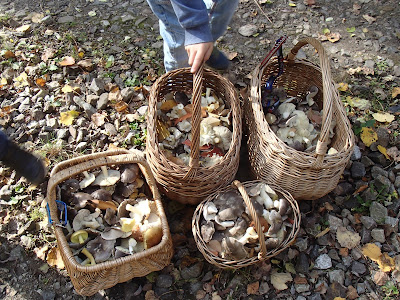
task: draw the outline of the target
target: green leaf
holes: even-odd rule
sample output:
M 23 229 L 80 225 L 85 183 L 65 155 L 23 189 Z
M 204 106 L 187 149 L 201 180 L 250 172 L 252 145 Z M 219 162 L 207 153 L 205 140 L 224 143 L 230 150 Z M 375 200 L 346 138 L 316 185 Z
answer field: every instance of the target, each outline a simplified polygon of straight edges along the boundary
M 19 200 L 15 197 L 11 197 L 9 201 L 7 202 L 11 205 L 13 205 L 18 204 Z
M 106 68 L 110 68 L 113 64 L 115 59 L 114 60 L 114 55 L 113 57 L 112 55 L 108 57 L 107 62 L 105 66 Z
M 351 33 L 355 32 L 356 28 L 354 27 L 349 27 L 351 28 L 346 28 L 347 32 Z
M 324 28 L 323 31 L 324 34 L 329 34 L 330 32 L 331 31 L 327 28 Z

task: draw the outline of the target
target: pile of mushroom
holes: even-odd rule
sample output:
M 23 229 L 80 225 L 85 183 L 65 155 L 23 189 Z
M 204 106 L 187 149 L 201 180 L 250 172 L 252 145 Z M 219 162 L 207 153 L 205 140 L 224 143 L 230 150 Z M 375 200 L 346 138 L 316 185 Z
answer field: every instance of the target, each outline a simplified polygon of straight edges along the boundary
M 283 89 L 277 88 L 270 97 L 275 97 L 277 102 L 270 104 L 270 109 L 265 115 L 266 121 L 270 124 L 271 128 L 280 140 L 284 142 L 289 146 L 299 151 L 311 152 L 315 149 L 318 139 L 322 122 L 322 112 L 318 107 L 313 98 L 318 94 L 318 88 L 315 86 L 311 86 L 305 98 L 301 99 L 297 97 L 287 97 Z M 331 124 L 329 139 L 331 139 L 334 134 L 335 121 L 333 120 Z M 334 148 L 330 148 L 327 154 L 332 154 L 337 152 Z
M 255 229 L 255 224 L 248 209 L 245 205 L 243 198 L 237 191 L 233 190 L 218 194 L 213 201 L 206 202 L 203 208 L 200 229 L 202 238 L 211 252 L 215 255 L 228 260 L 241 260 L 255 256 L 260 251 L 259 236 Z M 285 239 L 288 233 L 293 226 L 293 211 L 289 202 L 285 199 L 280 197 L 266 183 L 259 183 L 246 189 L 261 224 L 266 243 L 267 250 L 271 250 L 277 248 Z
M 103 166 L 98 171 L 83 172 L 81 176 L 68 179 L 59 186 L 58 190 L 60 199 L 67 204 L 67 214 L 68 220 L 65 234 L 76 259 L 81 265 L 92 265 L 139 252 L 159 244 L 163 236 L 161 220 L 157 213 L 156 205 L 146 194 L 146 186 L 139 168 L 138 164 L 125 164 L 116 169 Z
M 157 112 L 158 116 L 157 125 L 158 140 L 161 149 L 169 159 L 178 164 L 185 165 L 189 165 L 192 135 L 191 134 L 191 122 L 193 109 L 193 105 L 189 96 L 182 92 L 168 93 L 162 102 L 158 102 Z M 200 125 L 200 164 L 203 166 L 211 166 L 219 162 L 228 150 L 232 139 L 232 132 L 230 128 L 231 123 L 230 118 L 230 109 L 225 106 L 224 102 L 215 95 L 210 88 L 206 88 L 206 92 L 201 98 L 201 115 L 202 119 Z

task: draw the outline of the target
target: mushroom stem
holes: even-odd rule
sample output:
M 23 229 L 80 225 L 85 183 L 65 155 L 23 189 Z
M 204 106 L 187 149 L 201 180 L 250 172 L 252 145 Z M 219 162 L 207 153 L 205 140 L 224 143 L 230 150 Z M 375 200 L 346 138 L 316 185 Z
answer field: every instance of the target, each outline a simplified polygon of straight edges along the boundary
M 102 166 L 100 167 L 105 177 L 106 176 L 107 178 L 108 174 L 108 170 L 106 166 Z
M 83 171 L 83 176 L 84 174 L 85 178 L 88 178 L 89 180 L 90 176 L 89 173 L 87 171 Z
M 85 248 L 83 248 L 81 252 L 83 254 L 90 260 L 90 265 L 95 265 L 96 263 L 94 258 L 92 254 Z

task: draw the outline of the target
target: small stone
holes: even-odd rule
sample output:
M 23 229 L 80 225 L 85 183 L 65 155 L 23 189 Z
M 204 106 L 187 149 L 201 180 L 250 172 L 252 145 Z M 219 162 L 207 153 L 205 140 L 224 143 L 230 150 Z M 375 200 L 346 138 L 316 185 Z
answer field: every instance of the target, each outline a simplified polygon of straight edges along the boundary
M 181 275 L 183 279 L 187 280 L 190 279 L 198 278 L 200 276 L 203 269 L 203 263 L 201 262 L 199 262 L 195 264 L 188 267 L 184 267 L 180 272 Z
M 63 24 L 67 23 L 71 23 L 75 21 L 75 17 L 73 16 L 64 16 L 57 19 L 58 23 Z
M 255 25 L 251 24 L 247 24 L 239 28 L 238 32 L 243 36 L 248 37 L 252 36 L 258 32 L 258 27 Z
M 384 243 L 386 240 L 385 236 L 384 229 L 376 228 L 371 230 L 371 237 L 376 241 L 381 242 L 379 243 Z
M 343 220 L 335 216 L 329 214 L 328 217 L 328 221 L 330 229 L 332 232 L 336 232 L 337 228 L 343 226 Z
M 377 201 L 373 201 L 370 207 L 370 216 L 374 219 L 377 224 L 382 224 L 385 222 L 385 218 L 388 216 L 388 212 L 387 208 L 378 202 Z
M 98 102 L 99 98 L 99 96 L 98 95 L 94 95 L 90 94 L 91 95 L 87 95 L 86 100 L 86 102 L 93 106 L 96 106 Z
M 98 110 L 102 110 L 106 108 L 108 104 L 109 100 L 109 94 L 107 93 L 102 93 L 99 98 L 97 103 L 96 107 Z
M 337 282 L 343 285 L 344 284 L 345 276 L 345 272 L 342 270 L 331 270 L 333 271 L 329 271 L 328 275 L 331 283 L 336 282 Z
M 82 152 L 86 149 L 87 145 L 87 142 L 81 142 L 75 147 L 75 151 L 78 152 Z
M 372 217 L 366 216 L 362 216 L 361 215 L 360 220 L 364 226 L 367 230 L 370 230 L 377 227 L 377 223 L 376 222 Z
M 386 148 L 389 145 L 390 135 L 387 129 L 383 127 L 378 127 L 376 131 L 378 138 L 378 144 Z
M 334 260 L 339 261 L 340 261 L 340 258 L 338 253 L 336 249 L 330 249 L 328 253 L 329 257 Z
M 351 167 L 351 176 L 355 179 L 360 179 L 366 175 L 366 170 L 364 164 L 361 162 L 354 161 Z
M 356 273 L 356 275 L 363 275 L 366 271 L 366 266 L 364 264 L 357 261 L 353 261 L 352 265 L 351 270 L 353 273 Z
M 89 88 L 93 93 L 97 95 L 101 95 L 104 91 L 104 89 L 105 85 L 103 80 L 99 78 L 94 78 L 91 83 Z
M 348 285 L 348 289 L 346 295 L 346 299 L 353 300 L 358 298 L 360 296 L 357 293 L 356 287 L 355 289 L 354 287 L 350 285 L 349 287 Z
M 378 192 L 379 190 L 381 194 L 385 194 L 389 193 L 390 187 L 391 187 L 391 183 L 388 177 L 380 175 L 377 175 L 375 179 L 373 181 L 374 186 Z
M 270 288 L 267 282 L 264 281 L 260 283 L 259 290 L 258 290 L 261 295 L 267 294 L 269 292 Z
M 351 157 L 350 159 L 354 161 L 359 160 L 361 159 L 362 155 L 360 148 L 356 145 L 355 144 L 353 151 L 352 155 L 351 153 Z
M 308 284 L 294 284 L 295 289 L 297 293 L 301 293 L 308 292 L 310 289 L 310 285 Z
M 332 261 L 328 254 L 322 254 L 317 258 L 315 262 L 315 266 L 313 266 L 317 269 L 319 269 L 323 270 L 328 269 L 332 267 Z
M 162 274 L 158 276 L 156 280 L 156 284 L 158 287 L 167 288 L 171 287 L 173 283 L 173 277 L 170 275 Z
M 303 274 L 308 274 L 309 272 L 310 265 L 308 256 L 302 251 L 301 251 L 298 256 L 296 262 L 295 268 L 296 272 Z
M 148 106 L 142 106 L 137 109 L 138 114 L 142 116 L 146 114 L 148 110 Z
M 352 184 L 348 182 L 342 182 L 338 184 L 333 191 L 333 194 L 336 196 L 345 196 L 353 193 L 354 192 L 354 188 Z
M 300 252 L 303 252 L 307 250 L 308 246 L 308 240 L 303 238 L 299 238 L 295 240 L 297 241 L 296 242 L 295 244 Z
M 376 164 L 368 157 L 367 156 L 363 156 L 361 159 L 361 161 L 364 165 L 367 168 L 372 166 Z

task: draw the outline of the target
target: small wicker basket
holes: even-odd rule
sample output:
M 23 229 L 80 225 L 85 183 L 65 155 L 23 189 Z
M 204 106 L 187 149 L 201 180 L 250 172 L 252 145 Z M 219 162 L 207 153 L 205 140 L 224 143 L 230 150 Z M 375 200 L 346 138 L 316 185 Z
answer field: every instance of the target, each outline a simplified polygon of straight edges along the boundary
M 238 96 L 231 82 L 213 71 L 206 69 L 202 67 L 194 75 L 190 73 L 190 68 L 178 69 L 167 73 L 162 76 L 153 84 L 150 94 L 147 122 L 148 128 L 146 152 L 148 161 L 161 191 L 169 198 L 185 204 L 197 204 L 207 196 L 220 188 L 232 182 L 238 169 L 242 131 L 242 125 L 241 114 Z M 156 126 L 157 122 L 157 103 L 162 101 L 166 94 L 175 91 L 184 92 L 188 94 L 193 94 L 193 115 L 191 123 L 192 145 L 189 166 L 179 165 L 169 160 L 161 150 L 159 144 Z M 222 160 L 210 167 L 199 166 L 199 147 L 201 112 L 201 94 L 206 88 L 211 88 L 219 99 L 223 99 L 227 107 L 231 108 L 232 116 L 232 126 L 233 132 L 230 147 Z
M 127 281 L 135 277 L 142 277 L 154 271 L 160 270 L 169 264 L 173 253 L 172 242 L 167 221 L 156 185 L 154 178 L 142 152 L 135 150 L 116 149 L 108 151 L 82 156 L 65 161 L 58 164 L 52 170 L 48 184 L 47 195 L 47 200 L 59 249 L 66 268 L 73 284 L 78 293 L 85 296 L 91 296 L 100 290 L 109 288 L 119 283 Z M 57 217 L 56 190 L 57 185 L 68 179 L 80 174 L 85 171 L 102 166 L 129 164 L 137 162 L 152 193 L 156 211 L 161 220 L 162 230 L 163 234 L 161 242 L 157 245 L 151 248 L 135 254 L 96 264 L 92 266 L 82 266 L 76 261 L 70 248 L 60 222 Z
M 236 179 L 232 184 L 210 195 L 196 207 L 192 220 L 192 230 L 195 241 L 199 250 L 204 256 L 207 261 L 212 264 L 224 269 L 236 269 L 248 266 L 270 258 L 275 256 L 290 246 L 294 241 L 300 228 L 301 216 L 298 204 L 290 194 L 279 187 L 272 184 L 268 184 L 280 197 L 286 199 L 291 205 L 293 212 L 293 225 L 291 231 L 287 233 L 287 235 L 285 239 L 277 248 L 267 251 L 266 247 L 264 234 L 259 234 L 260 252 L 256 255 L 246 259 L 235 261 L 222 258 L 216 255 L 208 248 L 207 244 L 202 238 L 200 226 L 203 215 L 204 206 L 209 202 L 214 200 L 220 193 L 223 193 L 237 189 L 243 197 L 245 204 L 249 210 L 251 217 L 255 224 L 255 229 L 257 233 L 263 232 L 259 219 L 247 193 L 246 190 L 262 182 L 261 180 L 248 181 L 243 184 Z
M 277 137 L 265 119 L 261 103 L 261 85 L 266 82 L 270 75 L 278 73 L 279 68 L 278 59 L 274 58 L 264 66 L 259 66 L 254 70 L 251 82 L 250 98 L 245 103 L 245 116 L 248 129 L 248 140 L 249 158 L 252 172 L 255 177 L 277 185 L 291 193 L 296 200 L 315 200 L 327 194 L 335 188 L 345 167 L 349 160 L 354 147 L 354 136 L 344 108 L 332 79 L 328 59 L 324 49 L 319 41 L 312 38 L 307 38 L 296 44 L 284 61 L 284 72 L 276 81 L 276 87 L 283 87 L 288 96 L 296 96 L 303 99 L 312 85 L 318 87 L 319 91 L 314 99 L 323 111 L 322 126 L 315 151 L 309 153 L 296 150 L 286 144 Z M 320 67 L 307 60 L 296 59 L 297 52 L 308 43 L 317 50 L 320 60 Z M 328 145 L 329 133 L 332 120 L 336 122 L 333 139 Z M 327 155 L 328 146 L 335 148 L 337 153 Z

